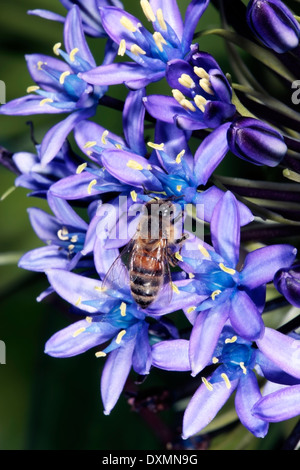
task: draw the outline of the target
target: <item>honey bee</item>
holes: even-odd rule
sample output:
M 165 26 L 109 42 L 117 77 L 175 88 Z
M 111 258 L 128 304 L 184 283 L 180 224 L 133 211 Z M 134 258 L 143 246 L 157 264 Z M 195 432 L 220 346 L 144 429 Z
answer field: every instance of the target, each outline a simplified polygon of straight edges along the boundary
M 157 299 L 158 295 L 163 287 L 171 284 L 171 273 L 170 266 L 175 267 L 178 262 L 178 253 L 187 235 L 185 234 L 177 239 L 175 235 L 175 227 L 176 217 L 174 217 L 174 205 L 170 199 L 155 199 L 148 202 L 144 205 L 144 210 L 134 236 L 113 264 L 104 280 L 104 286 L 119 260 L 125 255 L 129 253 L 127 265 L 129 277 L 129 285 L 132 296 L 141 309 L 146 309 Z

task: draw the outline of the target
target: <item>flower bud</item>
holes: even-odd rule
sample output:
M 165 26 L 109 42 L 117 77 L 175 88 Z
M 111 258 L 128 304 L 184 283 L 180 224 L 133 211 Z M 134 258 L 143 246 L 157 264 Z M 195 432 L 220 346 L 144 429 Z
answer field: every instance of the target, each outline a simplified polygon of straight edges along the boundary
M 281 0 L 250 0 L 247 9 L 247 21 L 249 26 L 260 41 L 267 47 L 278 53 L 283 53 L 296 48 L 299 42 L 300 30 L 299 25 L 291 12 Z
M 281 134 L 267 124 L 259 120 L 251 118 L 239 118 L 233 122 L 228 130 L 227 137 L 230 150 L 237 156 L 256 165 L 266 165 L 272 167 L 277 166 L 286 154 L 287 147 Z
M 274 284 L 279 293 L 280 293 L 287 299 L 290 304 L 299 308 L 300 306 L 300 263 L 290 268 L 284 268 L 279 270 L 275 275 L 274 280 Z

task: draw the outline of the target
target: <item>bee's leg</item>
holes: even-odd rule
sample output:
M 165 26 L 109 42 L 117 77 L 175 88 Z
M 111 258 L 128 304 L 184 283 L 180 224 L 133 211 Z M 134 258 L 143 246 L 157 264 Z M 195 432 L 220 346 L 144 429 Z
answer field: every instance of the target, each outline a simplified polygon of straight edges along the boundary
M 177 247 L 181 248 L 185 240 L 189 238 L 189 234 L 185 233 L 181 238 L 174 240 L 174 245 Z

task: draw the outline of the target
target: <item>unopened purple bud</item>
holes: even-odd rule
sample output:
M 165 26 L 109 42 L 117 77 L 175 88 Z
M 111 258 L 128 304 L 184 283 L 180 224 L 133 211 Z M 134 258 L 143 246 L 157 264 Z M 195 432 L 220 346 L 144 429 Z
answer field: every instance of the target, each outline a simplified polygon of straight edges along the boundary
M 300 263 L 290 268 L 285 268 L 281 269 L 275 274 L 274 279 L 274 284 L 277 290 L 287 299 L 290 304 L 299 308 L 300 306 Z
M 296 48 L 299 42 L 300 30 L 299 25 L 291 12 L 281 0 L 250 0 L 247 9 L 247 20 L 248 24 L 254 33 L 264 45 L 278 53 L 283 53 Z
M 287 147 L 281 134 L 267 124 L 259 120 L 252 118 L 239 118 L 233 122 L 228 131 L 227 137 L 230 150 L 237 156 L 256 165 L 266 165 L 272 167 L 274 167 L 278 165 L 286 154 Z

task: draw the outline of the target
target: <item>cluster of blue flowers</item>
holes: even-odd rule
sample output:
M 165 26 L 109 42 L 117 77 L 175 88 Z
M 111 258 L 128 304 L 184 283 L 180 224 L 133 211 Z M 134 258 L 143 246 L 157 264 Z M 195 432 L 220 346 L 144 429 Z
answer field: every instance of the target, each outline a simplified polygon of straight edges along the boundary
M 63 118 L 48 130 L 35 152 L 1 153 L 1 162 L 17 173 L 15 184 L 29 189 L 32 196 L 46 199 L 53 215 L 35 207 L 28 210 L 32 228 L 45 245 L 24 254 L 19 263 L 20 268 L 46 273 L 50 285 L 38 300 L 55 293 L 67 302 L 80 319 L 53 335 L 46 344 L 45 353 L 56 358 L 75 356 L 96 347 L 96 356 L 105 360 L 101 380 L 101 394 L 105 414 L 109 414 L 117 403 L 131 370 L 141 376 L 148 376 L 153 368 L 190 373 L 196 384 L 183 415 L 182 438 L 186 439 L 198 433 L 209 424 L 234 392 L 236 412 L 241 423 L 256 437 L 266 436 L 270 422 L 284 421 L 300 414 L 300 322 L 292 321 L 280 329 L 268 326 L 266 292 L 270 290 L 287 305 L 300 308 L 300 271 L 296 243 L 287 243 L 283 239 L 299 233 L 299 203 L 300 115 L 296 109 L 265 90 L 233 48 L 234 42 L 253 56 L 290 90 L 300 64 L 299 21 L 281 0 L 251 0 L 246 7 L 241 0 L 212 1 L 190 0 L 183 18 L 177 0 L 140 0 L 140 19 L 130 14 L 119 0 L 61 1 L 67 10 L 66 18 L 46 10 L 33 10 L 30 14 L 63 23 L 63 42 L 53 45 L 54 56 L 35 54 L 25 56 L 33 82 L 25 96 L 9 102 L 0 108 L 1 115 L 63 114 Z M 172 255 L 170 298 L 164 285 L 153 302 L 144 309 L 133 299 L 128 267 L 118 255 L 136 235 L 145 205 L 151 200 L 170 201 L 183 212 L 184 240 Z M 224 177 L 215 172 L 226 155 L 244 160 L 250 166 L 284 169 L 285 183 L 276 180 L 260 181 Z M 201 35 L 215 33 L 229 41 L 231 54 L 239 83 L 233 83 L 230 75 L 224 73 L 214 57 L 201 49 Z M 97 108 L 112 107 L 118 109 L 124 132 L 119 136 L 96 122 Z M 226 29 L 197 32 L 198 25 L 203 28 L 207 6 L 218 8 Z M 90 35 L 106 45 L 102 64 L 96 64 L 86 37 Z M 151 94 L 149 85 L 163 79 L 168 83 L 169 95 Z M 123 103 L 109 95 L 113 85 L 122 85 L 127 93 Z M 177 311 L 187 320 L 190 328 L 181 331 L 172 316 Z M 188 219 L 201 223 L 202 233 L 186 228 Z M 71 133 L 78 148 L 77 154 L 72 149 L 69 140 Z M 154 138 L 146 139 L 145 121 Z

